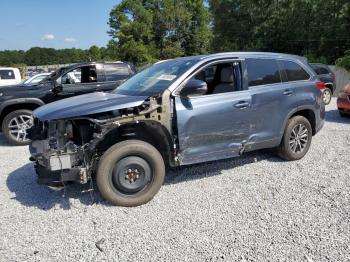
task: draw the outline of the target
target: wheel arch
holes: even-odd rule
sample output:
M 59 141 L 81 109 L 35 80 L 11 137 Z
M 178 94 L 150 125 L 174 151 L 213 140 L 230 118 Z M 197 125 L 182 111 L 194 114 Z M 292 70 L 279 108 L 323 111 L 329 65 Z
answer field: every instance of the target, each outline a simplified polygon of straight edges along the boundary
M 25 109 L 30 110 L 34 110 L 43 105 L 44 105 L 44 102 L 39 99 L 36 99 L 32 98 L 34 99 L 30 99 L 10 100 L 6 101 L 0 105 L 0 127 L 2 123 L 5 116 L 12 112 L 16 110 Z
M 104 152 L 113 145 L 119 142 L 132 139 L 140 140 L 148 143 L 154 146 L 161 154 L 163 158 L 166 165 L 174 165 L 174 149 L 173 145 L 172 138 L 166 127 L 156 121 L 148 120 L 146 121 L 142 121 L 135 123 L 128 123 L 112 129 L 108 131 L 100 141 L 96 145 L 96 150 L 100 152 Z
M 332 94 L 334 93 L 334 89 L 333 84 L 334 83 L 328 82 L 324 84 L 326 85 L 325 86 L 331 90 Z
M 314 111 L 311 107 L 299 107 L 290 112 L 284 122 L 284 123 L 282 131 L 282 137 L 288 122 L 288 120 L 295 116 L 299 116 L 298 115 L 305 117 L 310 123 L 312 128 L 312 134 L 315 135 L 317 131 L 316 128 L 316 115 Z

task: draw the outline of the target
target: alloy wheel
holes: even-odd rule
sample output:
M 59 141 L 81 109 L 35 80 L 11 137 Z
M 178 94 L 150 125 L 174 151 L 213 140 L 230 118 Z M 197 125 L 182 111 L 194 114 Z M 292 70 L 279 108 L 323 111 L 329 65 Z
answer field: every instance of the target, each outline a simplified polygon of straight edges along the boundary
M 289 141 L 289 146 L 291 150 L 295 153 L 300 153 L 304 151 L 307 145 L 309 137 L 309 133 L 308 130 L 305 125 L 301 124 L 297 124 L 292 130 Z
M 329 89 L 325 89 L 322 94 L 322 98 L 325 105 L 326 103 L 326 105 L 330 103 L 332 95 L 331 96 L 331 91 Z
M 28 115 L 17 115 L 16 117 L 12 118 L 9 122 L 8 128 L 9 130 L 9 134 L 16 140 L 20 142 L 24 142 L 29 141 L 27 131 L 31 128 L 33 124 L 33 120 L 32 116 Z

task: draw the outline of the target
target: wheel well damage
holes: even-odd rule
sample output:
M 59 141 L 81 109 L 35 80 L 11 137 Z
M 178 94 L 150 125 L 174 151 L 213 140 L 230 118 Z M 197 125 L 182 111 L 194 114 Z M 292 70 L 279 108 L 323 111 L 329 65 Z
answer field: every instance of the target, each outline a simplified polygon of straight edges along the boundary
M 166 164 L 171 164 L 174 154 L 170 149 L 173 148 L 172 144 L 172 140 L 170 135 L 164 126 L 155 121 L 142 121 L 144 122 L 131 123 L 125 124 L 115 128 L 111 129 L 99 138 L 94 145 L 95 151 L 102 155 L 104 152 L 114 144 L 122 141 L 134 139 L 143 141 L 148 143 L 154 146 L 161 154 Z

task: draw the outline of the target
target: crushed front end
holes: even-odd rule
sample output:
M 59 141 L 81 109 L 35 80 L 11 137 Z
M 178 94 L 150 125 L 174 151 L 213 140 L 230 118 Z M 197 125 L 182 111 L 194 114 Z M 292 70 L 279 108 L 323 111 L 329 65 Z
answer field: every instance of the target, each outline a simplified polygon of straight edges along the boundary
M 90 151 L 88 146 L 94 131 L 96 131 L 97 126 L 87 120 L 63 120 L 42 122 L 35 118 L 33 128 L 28 132 L 32 142 L 30 146 L 31 160 L 35 162 L 35 167 L 38 177 L 38 183 L 55 186 L 68 181 L 74 181 L 83 184 L 88 182 L 91 178 L 93 157 L 94 153 Z
M 38 183 L 52 186 L 61 185 L 68 181 L 72 181 L 84 184 L 88 182 L 96 172 L 98 166 L 98 162 L 103 153 L 114 144 L 124 140 L 137 138 L 148 142 L 156 146 L 159 151 L 161 152 L 171 165 L 175 165 L 175 157 L 174 152 L 168 150 L 174 145 L 169 134 L 165 130 L 170 130 L 171 116 L 168 109 L 169 103 L 163 103 L 161 98 L 151 97 L 138 106 L 130 107 L 84 116 L 78 116 L 66 119 L 58 120 L 39 120 L 34 111 L 34 125 L 28 132 L 29 137 L 32 141 L 30 147 L 31 161 L 35 161 L 35 167 L 38 177 Z

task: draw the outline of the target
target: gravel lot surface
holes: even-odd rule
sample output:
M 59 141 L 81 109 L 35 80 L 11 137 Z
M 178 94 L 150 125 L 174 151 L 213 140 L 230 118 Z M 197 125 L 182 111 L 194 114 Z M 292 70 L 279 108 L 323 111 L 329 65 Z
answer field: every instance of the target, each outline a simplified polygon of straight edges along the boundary
M 314 137 L 310 151 L 303 160 L 295 162 L 283 162 L 269 151 L 261 151 L 248 154 L 240 158 L 193 166 L 169 172 L 166 182 L 152 202 L 143 206 L 135 208 L 114 207 L 103 201 L 97 192 L 93 194 L 94 202 L 89 192 L 80 192 L 88 187 L 73 184 L 64 190 L 57 191 L 36 184 L 33 166 L 28 160 L 28 147 L 13 147 L 6 144 L 1 134 L 0 139 L 0 261 L 208 261 L 346 261 L 350 261 L 350 119 L 340 119 L 333 100 L 331 105 L 327 107 L 327 122 L 321 132 Z

